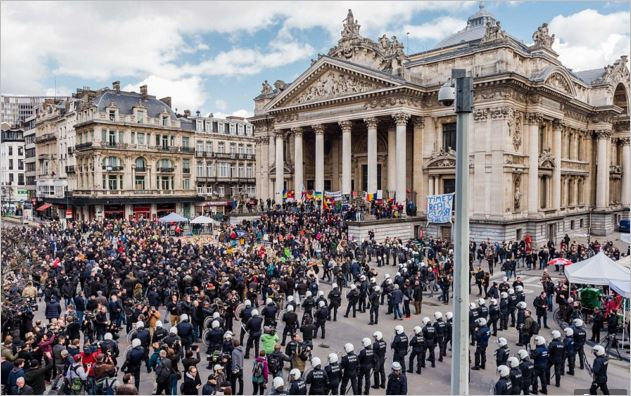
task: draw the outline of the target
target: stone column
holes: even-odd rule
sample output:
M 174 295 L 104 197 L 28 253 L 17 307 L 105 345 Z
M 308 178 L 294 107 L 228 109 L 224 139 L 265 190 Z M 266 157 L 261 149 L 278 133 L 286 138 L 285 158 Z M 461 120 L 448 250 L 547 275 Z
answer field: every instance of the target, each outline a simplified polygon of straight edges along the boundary
M 284 142 L 283 130 L 276 130 L 275 151 L 275 188 L 274 201 L 277 203 L 282 203 L 283 192 L 284 186 L 284 152 L 283 148 Z
M 611 132 L 607 130 L 600 130 L 595 132 L 597 140 L 597 160 L 596 183 L 596 208 L 606 208 L 609 203 L 608 179 L 609 177 L 609 162 L 607 156 Z
M 294 193 L 297 201 L 302 201 L 302 191 L 304 190 L 303 169 L 303 132 L 302 128 L 299 127 L 295 128 L 291 128 L 294 135 L 294 156 L 295 160 L 294 175 Z
M 630 143 L 630 139 L 628 136 L 620 139 L 622 144 L 622 169 L 623 173 L 622 178 L 622 191 L 621 202 L 624 207 L 629 207 L 631 204 L 631 158 Z
M 275 139 L 275 135 L 273 131 L 269 131 L 267 139 L 268 139 L 268 177 L 267 181 L 268 185 L 268 196 L 271 200 L 275 200 L 275 185 L 272 181 L 270 170 L 275 163 L 275 145 L 276 147 Z M 215 173 L 217 170 L 215 167 Z
M 574 177 L 573 180 L 573 206 L 578 206 L 580 201 L 579 197 L 578 196 L 578 187 L 579 179 L 578 177 Z
M 321 192 L 323 195 L 324 191 L 324 132 L 325 128 L 324 125 L 314 125 L 313 127 L 315 134 L 315 191 Z
M 367 127 L 367 192 L 373 194 L 377 192 L 377 130 L 378 120 L 375 118 L 363 119 Z
M 269 190 L 269 156 L 269 141 L 267 137 L 261 137 L 260 140 L 261 147 L 257 158 L 256 159 L 256 163 L 260 163 L 260 190 L 257 190 L 257 194 L 261 199 L 265 200 L 270 197 Z
M 396 162 L 397 166 L 396 177 L 397 182 L 396 185 L 396 201 L 405 205 L 406 199 L 406 141 L 406 132 L 407 122 L 411 115 L 402 112 L 393 115 L 396 125 L 396 147 L 397 157 Z
M 528 190 L 528 211 L 530 214 L 534 214 L 538 213 L 539 205 L 538 199 L 539 185 L 538 165 L 539 157 L 539 130 L 542 119 L 542 113 L 529 113 L 527 116 L 527 121 L 529 125 L 529 167 Z
M 429 195 L 433 195 L 435 194 L 434 189 L 434 178 L 435 177 L 431 176 L 429 177 L 428 194 Z
M 414 129 L 413 134 L 413 159 L 412 182 L 412 190 L 416 190 L 416 206 L 419 211 L 423 211 L 424 209 L 423 205 L 425 193 L 423 186 L 423 155 L 422 151 L 424 127 L 424 119 L 420 117 L 414 117 L 413 120 Z
M 387 188 L 389 196 L 393 196 L 394 192 L 396 189 L 396 131 L 394 126 L 388 126 L 388 141 L 387 174 Z
M 339 123 L 342 130 L 342 194 L 347 195 L 351 195 L 351 139 L 352 121 L 343 121 Z
M 562 124 L 557 118 L 553 123 L 553 146 L 554 166 L 552 178 L 553 197 L 552 200 L 552 208 L 558 211 L 561 207 L 561 172 L 562 134 Z

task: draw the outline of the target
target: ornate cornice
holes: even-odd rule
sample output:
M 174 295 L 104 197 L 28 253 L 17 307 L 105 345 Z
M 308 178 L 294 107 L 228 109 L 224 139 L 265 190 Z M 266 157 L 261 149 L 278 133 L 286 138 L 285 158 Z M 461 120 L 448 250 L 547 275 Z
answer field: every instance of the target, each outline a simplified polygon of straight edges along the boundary
M 475 108 L 473 114 L 474 121 L 486 121 L 488 118 L 489 113 L 489 109 L 487 108 Z
M 411 118 L 413 119 L 412 120 L 414 127 L 423 128 L 424 128 L 425 122 L 424 117 L 421 117 L 415 116 Z
M 595 138 L 596 137 L 598 139 L 607 139 L 611 138 L 612 134 L 612 131 L 608 129 L 599 129 L 597 130 L 593 130 L 592 132 Z
M 403 126 L 407 125 L 407 121 L 409 120 L 410 116 L 410 114 L 402 112 L 400 112 L 392 115 L 393 119 L 394 119 L 397 126 L 403 125 Z
M 630 137 L 626 136 L 628 137 L 623 137 L 619 138 L 619 140 L 622 145 L 630 145 L 631 137 Z
M 303 131 L 303 128 L 301 127 L 293 127 L 292 129 L 291 127 L 291 132 L 295 135 L 302 135 Z

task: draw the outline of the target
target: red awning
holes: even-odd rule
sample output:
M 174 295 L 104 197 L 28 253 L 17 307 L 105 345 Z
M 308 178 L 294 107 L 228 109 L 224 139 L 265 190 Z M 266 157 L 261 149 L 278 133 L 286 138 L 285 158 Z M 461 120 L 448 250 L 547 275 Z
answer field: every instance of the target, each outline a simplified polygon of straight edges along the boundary
M 36 210 L 40 212 L 44 211 L 46 210 L 52 206 L 52 204 L 48 203 L 44 203 L 44 204 L 37 208 Z

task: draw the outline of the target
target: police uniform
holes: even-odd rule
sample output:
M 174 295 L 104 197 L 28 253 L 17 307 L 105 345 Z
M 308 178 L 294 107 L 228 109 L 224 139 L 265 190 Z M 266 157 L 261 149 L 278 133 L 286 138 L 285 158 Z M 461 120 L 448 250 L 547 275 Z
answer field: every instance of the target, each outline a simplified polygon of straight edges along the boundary
M 475 363 L 475 369 L 485 369 L 486 359 L 486 349 L 488 346 L 488 341 L 490 337 L 490 329 L 485 325 L 478 328 L 475 335 L 476 337 Z
M 436 338 L 439 348 L 439 357 L 438 361 L 441 362 L 443 361 L 443 358 L 446 354 L 446 336 L 447 328 L 446 324 L 442 319 L 438 319 L 434 324 L 436 334 Z
M 593 380 L 592 384 L 590 388 L 590 394 L 596 394 L 597 389 L 600 387 L 601 391 L 605 394 L 609 394 L 607 383 L 607 378 L 608 358 L 605 356 L 599 356 L 594 359 L 593 366 Z
M 346 355 L 342 358 L 340 367 L 342 368 L 343 372 L 341 386 L 341 392 L 346 393 L 346 388 L 350 380 L 351 384 L 353 394 L 358 394 L 358 383 L 357 379 L 358 371 L 358 360 L 357 356 L 352 352 Z
M 339 394 L 339 387 L 342 375 L 342 372 L 339 364 L 337 362 L 329 364 L 325 367 L 325 371 L 327 375 L 328 383 L 329 388 L 332 395 L 336 395 Z
M 370 376 L 375 367 L 376 359 L 374 352 L 370 345 L 361 350 L 359 354 L 359 370 L 358 393 L 360 394 L 362 393 L 362 389 L 364 389 L 364 394 L 368 394 L 370 386 Z
M 541 390 L 543 393 L 547 393 L 547 387 L 546 372 L 548 363 L 549 355 L 548 350 L 545 345 L 539 345 L 532 354 L 534 359 L 534 372 L 535 376 L 532 383 L 533 385 L 532 391 L 536 394 L 538 390 L 538 380 L 541 384 Z
M 374 371 L 374 383 L 373 388 L 385 388 L 386 384 L 385 367 L 384 369 L 385 361 L 385 357 L 387 349 L 387 345 L 385 341 L 381 340 L 374 342 L 372 346 L 376 360 L 376 363 Z
M 318 366 L 309 372 L 306 378 L 306 384 L 310 385 L 309 390 L 309 395 L 324 395 L 328 393 L 329 382 L 327 374 L 325 370 Z
M 404 333 L 396 334 L 392 343 L 391 347 L 394 351 L 393 360 L 400 363 L 403 371 L 405 371 L 405 356 L 407 355 L 408 341 L 408 336 Z
M 558 387 L 560 386 L 560 378 L 563 373 L 564 351 L 564 346 L 562 342 L 558 339 L 553 339 L 548 346 L 549 357 L 548 362 L 548 369 L 546 373 L 547 377 L 547 383 L 551 385 L 551 376 L 550 369 L 554 367 L 555 382 L 555 386 Z
M 429 351 L 429 360 L 431 363 L 431 367 L 435 367 L 435 357 L 434 353 L 435 343 L 435 330 L 433 326 L 428 323 L 425 327 L 424 325 L 422 332 L 424 340 L 425 341 L 422 354 L 423 361 L 425 363 L 426 351 Z
M 409 359 L 409 363 L 408 372 L 411 373 L 413 372 L 415 357 L 417 361 L 417 369 L 416 373 L 421 375 L 422 369 L 420 368 L 425 367 L 425 362 L 423 358 L 423 350 L 425 346 L 425 342 L 423 337 L 422 332 L 419 334 L 415 334 L 410 340 L 411 351 Z

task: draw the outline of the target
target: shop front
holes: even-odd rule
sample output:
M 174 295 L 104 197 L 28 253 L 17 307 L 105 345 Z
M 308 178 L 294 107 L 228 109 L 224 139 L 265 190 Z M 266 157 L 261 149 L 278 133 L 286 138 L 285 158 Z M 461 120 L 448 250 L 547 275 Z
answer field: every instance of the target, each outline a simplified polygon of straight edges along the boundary
M 109 219 L 123 219 L 124 217 L 125 209 L 124 205 L 104 205 L 104 218 Z
M 151 205 L 133 205 L 133 213 L 130 217 L 130 221 L 132 219 L 138 220 L 145 219 L 150 219 L 151 217 Z
M 165 203 L 163 204 L 157 204 L 157 216 L 158 218 L 163 217 L 171 213 L 176 212 L 176 204 L 174 203 Z

